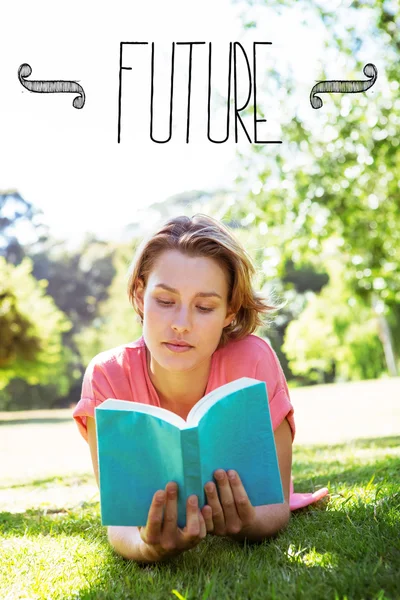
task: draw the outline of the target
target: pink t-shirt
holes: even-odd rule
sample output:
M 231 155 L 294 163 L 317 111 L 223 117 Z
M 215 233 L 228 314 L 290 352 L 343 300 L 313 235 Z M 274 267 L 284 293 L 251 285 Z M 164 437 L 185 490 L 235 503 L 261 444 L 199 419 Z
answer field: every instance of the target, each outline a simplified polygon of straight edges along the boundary
M 142 336 L 137 341 L 100 353 L 89 364 L 84 375 L 81 398 L 74 410 L 73 416 L 83 437 L 87 440 L 86 417 L 94 417 L 94 408 L 109 398 L 140 402 L 160 407 L 159 398 L 148 374 L 145 343 Z M 215 351 L 212 357 L 210 373 L 205 394 L 225 384 L 242 377 L 249 377 L 266 382 L 273 429 L 275 431 L 286 417 L 291 427 L 293 439 L 295 432 L 293 409 L 290 401 L 286 380 L 276 354 L 267 342 L 256 336 L 250 335 L 241 340 L 230 341 L 226 346 Z

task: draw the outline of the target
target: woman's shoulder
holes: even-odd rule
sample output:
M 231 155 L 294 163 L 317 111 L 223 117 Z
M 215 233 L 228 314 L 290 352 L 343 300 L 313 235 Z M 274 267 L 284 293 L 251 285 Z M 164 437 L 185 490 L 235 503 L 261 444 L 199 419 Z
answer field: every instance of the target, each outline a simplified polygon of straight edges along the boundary
M 244 357 L 250 357 L 253 359 L 265 359 L 266 356 L 274 357 L 275 353 L 268 341 L 255 335 L 251 334 L 239 340 L 230 340 L 224 347 L 220 349 L 221 354 L 228 356 L 233 356 L 235 355 Z
M 226 345 L 218 350 L 215 354 L 215 363 L 216 371 L 222 374 L 227 380 L 236 379 L 241 376 L 245 376 L 259 378 L 263 378 L 265 371 L 270 378 L 277 374 L 280 370 L 279 362 L 275 353 L 270 344 L 265 340 L 255 335 L 248 335 L 242 339 L 229 341 Z
M 271 401 L 279 390 L 283 390 L 287 393 L 287 387 L 284 374 L 278 358 L 275 352 L 268 341 L 255 335 L 249 335 L 240 340 L 231 341 L 223 348 L 216 358 L 214 372 L 218 380 L 218 385 L 243 377 L 250 377 L 267 382 L 268 394 Z

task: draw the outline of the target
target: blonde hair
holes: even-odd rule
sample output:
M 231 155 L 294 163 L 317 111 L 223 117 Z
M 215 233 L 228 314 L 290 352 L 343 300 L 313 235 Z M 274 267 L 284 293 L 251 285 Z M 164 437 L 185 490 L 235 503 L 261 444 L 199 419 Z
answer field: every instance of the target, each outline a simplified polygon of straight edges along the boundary
M 158 256 L 164 251 L 177 250 L 189 256 L 200 256 L 214 259 L 225 272 L 228 280 L 228 304 L 230 311 L 236 315 L 231 324 L 223 329 L 220 341 L 219 347 L 223 346 L 230 340 L 243 338 L 254 331 L 256 327 L 263 324 L 261 315 L 276 308 L 267 304 L 267 300 L 253 290 L 251 281 L 255 271 L 252 261 L 242 246 L 227 227 L 211 217 L 201 214 L 196 214 L 191 218 L 184 216 L 175 217 L 166 222 L 158 231 L 142 242 L 137 250 L 129 271 L 128 292 L 130 301 L 143 323 L 143 314 L 136 303 L 136 293 L 139 280 L 146 286 L 148 277 Z

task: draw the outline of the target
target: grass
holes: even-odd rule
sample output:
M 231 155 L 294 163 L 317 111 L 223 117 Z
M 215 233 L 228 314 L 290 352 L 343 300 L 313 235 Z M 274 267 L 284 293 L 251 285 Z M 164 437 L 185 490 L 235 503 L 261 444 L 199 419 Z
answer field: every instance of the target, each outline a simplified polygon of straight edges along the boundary
M 295 490 L 307 491 L 328 485 L 331 495 L 330 501 L 294 513 L 287 530 L 275 539 L 256 545 L 241 544 L 209 535 L 200 545 L 168 563 L 141 566 L 116 556 L 108 544 L 104 528 L 100 524 L 98 497 L 92 475 L 50 477 L 4 486 L 0 491 L 0 534 L 0 597 L 6 600 L 23 599 L 113 599 L 216 599 L 308 599 L 338 600 L 353 599 L 384 600 L 400 598 L 400 437 L 393 436 L 385 438 L 362 439 L 346 444 L 295 447 L 294 464 Z M 34 503 L 34 508 L 24 508 L 24 497 L 26 505 Z
M 288 529 L 274 539 L 258 545 L 244 545 L 225 539 L 209 536 L 199 546 L 168 563 L 140 566 L 116 556 L 108 544 L 105 531 L 100 522 L 98 490 L 92 475 L 88 448 L 77 433 L 70 410 L 0 413 L 0 600 L 74 600 L 184 599 L 189 600 L 261 599 L 352 600 L 399 600 L 400 591 L 400 378 L 384 380 L 301 388 L 290 393 L 295 407 L 297 430 L 293 466 L 296 491 L 310 491 L 328 485 L 331 500 L 293 513 Z

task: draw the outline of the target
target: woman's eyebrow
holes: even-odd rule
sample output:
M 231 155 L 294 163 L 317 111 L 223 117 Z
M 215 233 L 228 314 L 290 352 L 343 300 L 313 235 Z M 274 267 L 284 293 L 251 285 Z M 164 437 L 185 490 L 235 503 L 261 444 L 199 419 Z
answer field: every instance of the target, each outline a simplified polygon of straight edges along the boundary
M 216 297 L 222 300 L 222 296 L 217 293 L 213 291 L 214 292 L 199 292 L 194 295 L 197 297 Z M 154 286 L 160 288 L 161 288 L 174 294 L 179 294 L 179 291 L 175 288 L 173 288 L 163 283 L 159 283 Z

